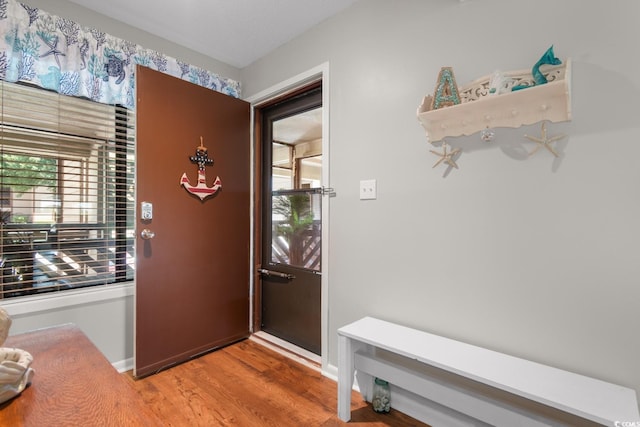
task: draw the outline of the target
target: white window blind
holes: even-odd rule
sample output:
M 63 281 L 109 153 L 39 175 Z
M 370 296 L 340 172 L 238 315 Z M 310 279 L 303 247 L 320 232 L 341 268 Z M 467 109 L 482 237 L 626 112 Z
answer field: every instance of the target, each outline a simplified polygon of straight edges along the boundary
M 133 243 L 135 114 L 131 110 L 58 94 L 38 88 L 0 81 L 1 108 L 0 115 L 0 298 L 12 298 L 26 295 L 114 283 L 133 279 L 134 257 Z

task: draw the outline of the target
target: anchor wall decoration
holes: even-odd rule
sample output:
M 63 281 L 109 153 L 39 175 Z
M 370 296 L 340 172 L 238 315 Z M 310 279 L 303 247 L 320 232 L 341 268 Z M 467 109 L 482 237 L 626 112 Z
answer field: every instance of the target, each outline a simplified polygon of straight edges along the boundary
M 179 183 L 190 193 L 195 195 L 202 200 L 216 193 L 222 186 L 220 178 L 217 175 L 212 187 L 207 187 L 205 170 L 205 166 L 212 165 L 214 161 L 208 157 L 207 149 L 203 144 L 203 138 L 200 136 L 200 144 L 196 149 L 196 155 L 188 157 L 193 163 L 197 163 L 198 167 L 198 178 L 197 185 L 191 185 L 186 173 L 183 173 Z

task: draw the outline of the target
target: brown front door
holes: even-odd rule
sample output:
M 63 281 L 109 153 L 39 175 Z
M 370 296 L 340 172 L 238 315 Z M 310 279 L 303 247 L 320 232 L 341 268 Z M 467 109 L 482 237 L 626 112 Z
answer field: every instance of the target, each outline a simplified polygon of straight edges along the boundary
M 249 336 L 250 161 L 249 104 L 237 99 L 143 67 L 137 67 L 137 83 L 136 196 L 137 200 L 136 235 L 135 355 L 134 375 L 138 377 L 148 375 L 202 353 Z M 202 200 L 181 185 L 184 172 L 190 184 L 196 186 L 199 178 L 196 150 L 202 144 L 210 161 L 203 162 L 206 187 L 213 187 L 217 176 L 222 187 L 214 194 Z M 151 219 L 143 219 L 143 201 L 151 206 Z

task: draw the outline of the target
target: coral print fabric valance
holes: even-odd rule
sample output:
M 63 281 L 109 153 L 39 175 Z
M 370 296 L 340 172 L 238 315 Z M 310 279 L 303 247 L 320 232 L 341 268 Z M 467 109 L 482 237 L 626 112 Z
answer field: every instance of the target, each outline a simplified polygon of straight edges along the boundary
M 239 83 L 140 46 L 114 37 L 95 29 L 85 28 L 74 22 L 12 0 L 0 0 L 0 79 L 13 82 L 24 81 L 67 95 L 85 97 L 104 104 L 119 104 L 133 109 L 135 105 L 134 74 L 136 63 L 179 78 L 239 98 Z

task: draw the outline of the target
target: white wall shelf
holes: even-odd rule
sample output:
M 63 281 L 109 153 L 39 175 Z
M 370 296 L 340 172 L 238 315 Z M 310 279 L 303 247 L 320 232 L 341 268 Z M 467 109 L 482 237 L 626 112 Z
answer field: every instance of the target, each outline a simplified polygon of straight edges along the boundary
M 514 128 L 543 121 L 560 122 L 571 120 L 571 60 L 556 66 L 544 66 L 540 69 L 549 81 L 545 84 L 534 86 L 531 70 L 504 73 L 509 78 L 508 91 L 512 86 L 525 84 L 532 87 L 499 94 L 490 94 L 490 76 L 485 76 L 459 89 L 461 104 L 430 110 L 432 95 L 426 95 L 417 112 L 418 118 L 425 130 L 430 144 L 439 141 L 446 137 L 453 137 L 473 134 L 487 128 L 497 128 L 501 127 Z

